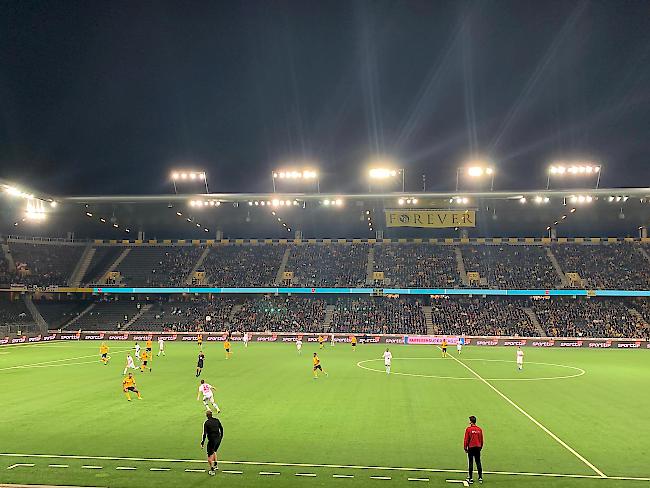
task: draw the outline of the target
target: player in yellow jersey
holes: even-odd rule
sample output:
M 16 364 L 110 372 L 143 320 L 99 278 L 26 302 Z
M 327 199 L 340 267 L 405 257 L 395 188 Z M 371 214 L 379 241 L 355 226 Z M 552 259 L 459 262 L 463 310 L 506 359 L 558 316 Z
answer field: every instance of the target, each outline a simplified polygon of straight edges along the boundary
M 138 399 L 143 400 L 139 391 L 136 387 L 135 380 L 133 377 L 132 373 L 129 373 L 127 377 L 123 379 L 122 387 L 123 385 L 123 390 L 126 396 L 128 401 L 131 401 L 130 392 L 133 392 L 137 394 Z
M 224 347 L 226 359 L 229 359 L 231 355 L 232 354 L 230 350 L 231 346 L 229 339 L 226 339 L 224 343 Z
M 109 348 L 103 341 L 100 347 L 101 361 L 104 365 L 107 365 L 110 358 L 110 356 L 108 356 L 109 350 Z
M 151 373 L 151 367 L 147 364 L 150 359 L 149 353 L 146 351 L 142 351 L 140 358 L 141 362 L 140 369 L 141 367 L 141 372 L 144 372 L 147 367 Z
M 319 344 L 319 348 L 322 349 L 324 348 L 324 342 L 325 338 L 321 335 L 319 333 L 318 340 Z
M 445 358 L 447 357 L 447 339 L 445 338 L 443 338 L 441 346 L 442 353 L 442 357 Z
M 197 344 L 201 352 L 202 350 L 203 336 L 204 335 L 201 334 L 197 335 Z
M 356 336 L 352 335 L 351 338 L 351 343 L 353 352 L 354 351 L 356 351 L 357 340 Z
M 328 373 L 323 370 L 321 364 L 320 365 L 320 360 L 316 352 L 313 355 L 313 371 L 314 379 L 318 379 L 318 375 L 317 371 L 321 371 L 323 373 L 328 377 Z

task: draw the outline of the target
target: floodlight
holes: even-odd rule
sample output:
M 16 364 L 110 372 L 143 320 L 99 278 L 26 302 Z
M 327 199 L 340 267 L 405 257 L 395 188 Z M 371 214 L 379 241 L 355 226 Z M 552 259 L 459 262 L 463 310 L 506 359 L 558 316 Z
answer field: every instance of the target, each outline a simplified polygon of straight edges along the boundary
M 253 206 L 253 202 L 251 201 L 249 201 L 248 204 L 249 206 Z
M 104 218 L 100 218 L 100 220 L 102 223 L 106 223 L 106 220 Z
M 114 228 L 118 228 L 118 224 L 116 223 L 114 223 L 113 226 Z
M 572 213 L 574 213 L 576 210 L 576 208 L 573 208 L 569 211 Z
M 182 216 L 182 213 L 179 211 L 177 211 L 176 214 L 178 216 Z
M 265 201 L 261 201 L 260 204 L 261 206 L 265 206 Z
M 419 203 L 418 202 L 418 199 L 412 199 L 412 203 L 415 204 Z
M 468 176 L 473 177 L 479 177 L 483 175 L 484 171 L 482 167 L 476 166 L 472 166 L 467 169 L 467 172 Z
M 181 175 L 181 179 L 187 179 L 188 177 L 187 173 L 182 173 Z
M 179 177 L 179 173 L 177 172 L 173 172 L 172 175 L 172 179 L 177 180 Z
M 341 206 L 343 205 L 343 201 L 340 199 L 336 199 L 335 203 L 337 206 Z
M 523 204 L 527 202 L 525 201 L 527 201 L 525 197 L 521 197 L 519 201 Z
M 126 227 L 125 232 L 129 233 L 130 231 L 131 230 L 127 228 Z
M 328 206 L 330 205 L 330 200 L 326 199 L 323 201 L 323 205 Z
M 272 199 L 272 203 L 274 207 L 279 205 L 279 201 L 278 199 L 274 199 L 273 201 Z
M 369 170 L 369 175 L 371 179 L 386 179 L 390 177 L 394 177 L 397 175 L 397 171 L 393 169 L 385 168 L 374 168 Z
M 192 180 L 196 179 L 196 174 L 194 173 L 190 173 L 190 179 Z
M 399 200 L 398 198 L 398 203 L 399 205 L 403 205 L 404 203 L 404 201 L 401 197 Z
M 55 201 L 51 201 L 50 204 L 50 205 L 52 208 L 56 208 L 58 204 L 59 203 Z
M 92 213 L 88 212 L 86 212 L 86 214 L 88 217 L 92 217 L 93 215 Z
M 204 232 L 209 232 L 209 229 L 208 228 L 204 228 Z
M 291 201 L 290 200 L 286 200 L 285 202 L 286 206 L 290 206 L 291 205 Z

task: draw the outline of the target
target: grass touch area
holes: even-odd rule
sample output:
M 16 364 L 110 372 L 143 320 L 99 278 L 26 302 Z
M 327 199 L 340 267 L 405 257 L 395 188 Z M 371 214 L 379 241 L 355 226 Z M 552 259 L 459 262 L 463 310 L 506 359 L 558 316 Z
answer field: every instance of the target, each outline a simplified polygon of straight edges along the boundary
M 393 375 L 384 374 L 381 345 L 360 345 L 355 353 L 349 345 L 328 346 L 319 353 L 328 377 L 312 379 L 311 355 L 319 346 L 306 343 L 299 357 L 293 344 L 235 344 L 233 358 L 225 360 L 222 344 L 205 344 L 206 362 L 202 377 L 215 386 L 225 435 L 219 454 L 221 472 L 214 478 L 193 470 L 205 470 L 204 452 L 199 445 L 204 412 L 203 403 L 196 401 L 198 382 L 194 375 L 197 344 L 167 343 L 167 356 L 153 359 L 153 372 L 135 373 L 144 400 L 127 402 L 120 389 L 126 349 L 133 343 L 111 342 L 111 363 L 105 367 L 98 361 L 99 342 L 57 343 L 0 347 L 0 482 L 122 487 L 195 486 L 218 483 L 233 487 L 275 486 L 280 487 L 396 485 L 418 485 L 417 478 L 442 487 L 447 479 L 463 480 L 466 460 L 461 443 L 468 416 L 474 414 L 485 431 L 484 469 L 489 472 L 579 475 L 575 477 L 532 476 L 520 474 L 486 474 L 484 483 L 497 486 L 564 487 L 646 487 L 649 481 L 619 480 L 613 477 L 650 477 L 647 461 L 650 399 L 650 351 L 633 350 L 527 349 L 525 371 L 516 371 L 513 348 L 466 347 L 461 357 L 441 359 L 439 350 L 431 346 L 393 346 Z M 5 454 L 83 456 L 87 458 L 9 456 Z M 611 479 L 598 479 L 597 469 Z M 419 468 L 411 471 L 379 468 Z

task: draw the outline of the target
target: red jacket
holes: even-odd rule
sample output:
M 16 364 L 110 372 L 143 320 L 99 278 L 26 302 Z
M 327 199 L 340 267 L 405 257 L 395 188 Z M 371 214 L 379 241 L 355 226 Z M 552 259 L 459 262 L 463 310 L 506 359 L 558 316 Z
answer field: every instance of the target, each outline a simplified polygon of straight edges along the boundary
M 464 449 L 466 450 L 470 448 L 483 448 L 483 433 L 481 428 L 475 425 L 471 425 L 465 430 L 464 443 Z

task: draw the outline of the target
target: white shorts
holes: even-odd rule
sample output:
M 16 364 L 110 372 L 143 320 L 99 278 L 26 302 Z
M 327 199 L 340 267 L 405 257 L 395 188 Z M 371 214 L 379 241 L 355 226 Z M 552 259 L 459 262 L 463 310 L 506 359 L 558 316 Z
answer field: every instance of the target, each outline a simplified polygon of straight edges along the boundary
M 391 363 L 389 362 L 385 362 L 385 367 L 390 367 L 391 365 Z
M 461 351 L 460 350 L 462 349 L 462 345 L 461 344 L 457 344 L 457 350 Z
M 204 394 L 203 398 L 203 402 L 214 402 L 214 398 L 213 395 L 205 396 Z
M 298 344 L 296 347 L 298 348 L 296 349 L 301 349 L 302 347 L 303 346 Z
M 516 362 L 518 365 L 523 364 L 524 361 L 523 360 L 519 360 L 519 358 Z

